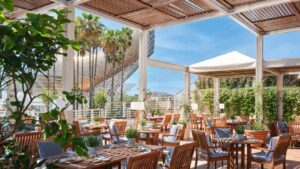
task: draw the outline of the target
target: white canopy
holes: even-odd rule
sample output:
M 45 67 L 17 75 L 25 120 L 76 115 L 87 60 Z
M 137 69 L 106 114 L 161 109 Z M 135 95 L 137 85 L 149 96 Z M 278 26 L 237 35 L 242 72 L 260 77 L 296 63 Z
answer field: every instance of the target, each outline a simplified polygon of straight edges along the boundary
M 255 59 L 240 53 L 236 51 L 232 51 L 232 52 L 222 55 L 206 60 L 193 64 L 189 66 L 189 69 L 191 73 L 199 73 L 208 72 L 223 71 L 236 70 L 251 69 L 255 69 Z

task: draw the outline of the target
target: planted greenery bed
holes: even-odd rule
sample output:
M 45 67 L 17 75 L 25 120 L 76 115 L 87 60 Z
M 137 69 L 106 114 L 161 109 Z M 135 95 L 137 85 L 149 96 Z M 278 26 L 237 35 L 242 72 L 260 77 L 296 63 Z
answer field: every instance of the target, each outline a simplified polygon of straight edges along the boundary
M 254 88 L 227 89 L 222 88 L 224 89 L 220 89 L 220 102 L 225 104 L 225 108 L 224 112 L 228 114 L 232 114 L 233 113 L 237 115 L 253 115 L 255 111 L 255 95 Z M 293 117 L 300 114 L 300 88 L 283 88 L 283 108 L 284 120 L 289 121 L 293 120 Z M 264 119 L 268 121 L 265 122 L 276 120 L 278 116 L 277 105 L 277 91 L 276 87 L 265 87 L 263 93 L 263 105 Z M 214 93 L 213 89 L 204 89 L 199 91 L 201 96 L 198 101 L 200 105 L 204 105 L 208 106 L 211 114 L 213 111 L 213 97 Z

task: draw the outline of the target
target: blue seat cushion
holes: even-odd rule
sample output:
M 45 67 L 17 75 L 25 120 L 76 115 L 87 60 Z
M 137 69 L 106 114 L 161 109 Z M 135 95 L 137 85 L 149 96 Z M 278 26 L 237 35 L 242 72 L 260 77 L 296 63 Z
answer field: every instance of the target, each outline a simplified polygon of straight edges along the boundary
M 40 157 L 44 159 L 44 158 L 48 158 L 48 157 L 61 155 L 63 154 L 63 150 L 60 145 L 52 141 L 45 141 L 43 142 L 38 142 L 37 145 Z
M 253 153 L 252 156 L 252 158 L 260 161 L 266 162 L 270 162 L 272 161 L 272 157 L 268 156 L 268 152 L 256 152 L 258 153 Z M 285 157 L 283 156 L 281 156 L 277 158 L 276 157 L 275 162 L 278 162 L 284 160 Z
M 229 128 L 214 128 L 216 135 L 217 138 L 229 138 L 231 135 L 231 129 Z
M 215 149 L 214 153 L 211 153 L 210 156 L 214 158 L 224 157 L 228 156 L 228 153 L 221 150 Z M 199 152 L 198 151 L 199 155 L 203 156 L 208 157 L 208 154 L 200 151 Z

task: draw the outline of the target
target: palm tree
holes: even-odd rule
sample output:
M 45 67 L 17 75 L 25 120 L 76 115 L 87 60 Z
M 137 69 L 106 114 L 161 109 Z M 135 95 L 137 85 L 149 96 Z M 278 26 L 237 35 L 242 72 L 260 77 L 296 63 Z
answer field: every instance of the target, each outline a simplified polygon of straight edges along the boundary
M 104 29 L 104 25 L 102 25 L 99 21 L 99 17 L 88 14 L 82 13 L 82 18 L 77 16 L 76 21 L 76 29 L 75 29 L 78 35 L 78 40 L 82 40 L 84 48 L 89 54 L 89 82 L 90 86 L 89 95 L 89 107 L 92 108 L 93 106 L 93 97 L 95 84 L 95 80 L 97 71 L 97 63 L 98 51 L 101 46 L 101 37 Z
M 123 101 L 123 96 L 124 80 L 124 67 L 125 53 L 130 46 L 131 46 L 132 40 L 132 30 L 128 28 L 122 28 L 121 32 L 120 33 L 119 42 L 120 48 L 121 62 L 122 66 L 121 79 L 121 88 L 120 97 L 122 103 Z
M 114 82 L 115 66 L 117 61 L 118 63 L 120 59 L 119 52 L 119 48 L 120 46 L 118 40 L 119 31 L 117 30 L 107 30 L 103 37 L 102 43 L 103 47 L 103 52 L 105 53 L 107 62 L 112 64 L 113 71 L 112 75 L 111 90 L 110 88 L 111 103 L 112 105 L 114 93 Z M 105 79 L 106 77 L 106 67 L 105 69 Z

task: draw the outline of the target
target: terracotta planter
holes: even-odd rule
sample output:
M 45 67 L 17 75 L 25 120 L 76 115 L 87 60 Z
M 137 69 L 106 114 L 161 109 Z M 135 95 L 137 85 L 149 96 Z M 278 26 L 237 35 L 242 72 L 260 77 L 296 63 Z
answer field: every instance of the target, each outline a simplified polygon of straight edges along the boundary
M 251 138 L 263 141 L 263 144 L 254 144 L 251 146 L 256 147 L 261 147 L 265 145 L 265 143 L 268 133 L 268 131 L 263 131 L 249 130 L 245 130 L 246 137 L 249 139 L 250 138 Z

